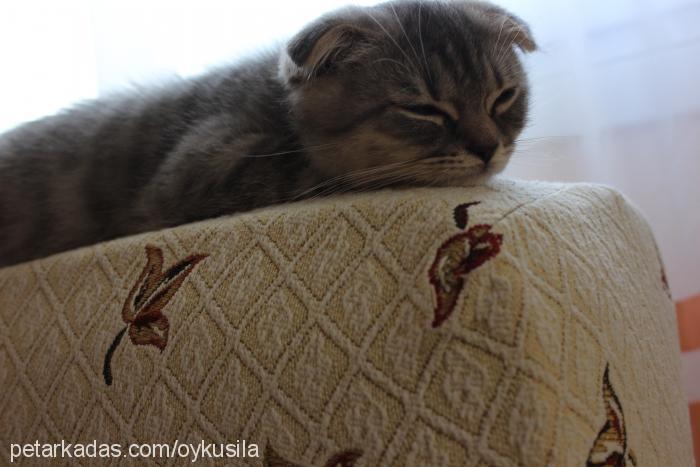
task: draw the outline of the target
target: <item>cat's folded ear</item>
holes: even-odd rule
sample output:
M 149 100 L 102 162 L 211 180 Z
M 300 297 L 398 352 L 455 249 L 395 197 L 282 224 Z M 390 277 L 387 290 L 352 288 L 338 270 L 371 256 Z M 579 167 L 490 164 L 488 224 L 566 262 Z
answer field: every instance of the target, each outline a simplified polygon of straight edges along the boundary
M 469 1 L 467 7 L 484 18 L 489 26 L 493 33 L 498 35 L 498 39 L 505 44 L 507 40 L 513 45 L 517 46 L 524 52 L 532 52 L 536 51 L 538 47 L 528 24 L 517 16 L 497 6 L 487 2 L 477 1 Z
M 359 21 L 360 14 L 352 8 L 348 8 L 331 16 L 323 17 L 308 26 L 299 33 L 288 43 L 280 65 L 280 73 L 286 81 L 291 82 L 309 79 L 342 68 L 343 64 L 350 63 L 360 58 L 367 49 L 370 43 L 371 31 Z

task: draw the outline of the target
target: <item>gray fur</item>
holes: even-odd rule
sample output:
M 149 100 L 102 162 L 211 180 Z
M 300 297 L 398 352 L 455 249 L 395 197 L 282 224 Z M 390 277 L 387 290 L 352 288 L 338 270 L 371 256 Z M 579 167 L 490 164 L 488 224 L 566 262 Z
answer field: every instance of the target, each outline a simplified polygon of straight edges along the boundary
M 459 184 L 500 171 L 504 166 L 526 121 L 528 90 L 526 78 L 514 48 L 532 52 L 536 46 L 524 22 L 489 3 L 456 0 L 447 2 L 393 1 L 369 8 L 348 8 L 322 17 L 290 40 L 288 47 L 188 80 L 84 103 L 59 114 L 20 126 L 0 137 L 0 265 L 13 264 L 108 239 L 315 196 L 401 185 Z

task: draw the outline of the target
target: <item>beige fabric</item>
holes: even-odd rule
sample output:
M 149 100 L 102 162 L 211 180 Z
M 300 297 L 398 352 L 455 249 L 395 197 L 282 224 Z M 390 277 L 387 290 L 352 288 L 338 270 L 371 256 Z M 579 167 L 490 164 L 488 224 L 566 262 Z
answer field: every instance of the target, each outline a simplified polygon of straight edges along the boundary
M 281 207 L 114 241 L 0 271 L 0 456 L 9 460 L 9 443 L 97 441 L 101 443 L 248 442 L 297 465 L 321 465 L 338 453 L 347 453 L 346 465 L 582 466 L 618 449 L 629 466 L 692 466 L 687 409 L 679 384 L 679 351 L 672 304 L 663 287 L 662 268 L 649 227 L 621 196 L 605 187 L 497 181 L 483 187 L 386 192 Z M 436 257 L 441 246 L 450 240 L 464 261 L 475 259 L 489 238 L 500 250 L 465 274 L 455 309 L 435 328 L 436 291 L 428 272 L 435 261 L 441 275 L 455 264 Z M 144 306 L 139 300 L 168 284 L 168 270 L 179 283 L 172 286 L 159 315 L 140 322 L 126 308 Z M 131 324 L 111 359 L 112 384 L 108 386 L 103 375 L 104 354 L 127 320 Z M 471 202 L 481 202 L 460 212 L 469 214 L 467 226 L 457 226 L 452 214 L 456 206 Z M 455 243 L 472 227 L 482 234 L 474 245 Z M 603 427 L 608 419 L 622 424 L 617 433 Z M 243 465 L 262 465 L 263 457 L 239 462 Z M 190 463 L 167 458 L 158 464 Z M 158 269 L 158 248 L 165 255 Z M 141 274 L 148 263 L 153 271 Z

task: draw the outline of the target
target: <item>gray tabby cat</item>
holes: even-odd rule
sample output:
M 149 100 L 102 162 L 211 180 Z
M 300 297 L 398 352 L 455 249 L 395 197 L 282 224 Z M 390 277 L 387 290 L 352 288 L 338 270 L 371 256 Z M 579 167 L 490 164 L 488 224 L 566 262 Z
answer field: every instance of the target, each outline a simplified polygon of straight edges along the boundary
M 503 170 L 525 123 L 528 107 L 528 85 L 516 48 L 529 52 L 536 48 L 528 27 L 518 18 L 489 3 L 456 0 L 443 2 L 393 1 L 369 8 L 351 7 L 324 16 L 303 29 L 282 50 L 157 89 L 92 101 L 10 131 L 0 138 L 0 265 L 8 265 L 113 238 L 314 196 L 389 186 L 459 184 Z

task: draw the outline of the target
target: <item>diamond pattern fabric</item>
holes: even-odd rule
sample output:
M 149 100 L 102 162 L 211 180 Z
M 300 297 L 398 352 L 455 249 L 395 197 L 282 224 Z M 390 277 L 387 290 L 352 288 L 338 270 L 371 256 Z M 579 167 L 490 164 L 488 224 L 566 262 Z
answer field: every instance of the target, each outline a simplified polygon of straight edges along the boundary
M 361 466 L 472 466 L 693 465 L 686 403 L 680 387 L 678 339 L 673 305 L 662 282 L 663 269 L 651 231 L 641 215 L 617 192 L 602 186 L 528 183 L 497 180 L 483 186 L 362 194 L 277 207 L 113 241 L 0 270 L 0 457 L 9 462 L 9 443 L 97 441 L 101 443 L 246 442 L 260 444 L 262 457 L 235 461 L 243 465 L 272 465 L 271 457 L 296 465 L 326 465 L 326 461 Z M 188 464 L 188 459 L 149 459 L 153 465 Z M 112 465 L 131 465 L 145 460 L 113 459 Z M 436 320 L 438 293 L 443 294 L 442 319 Z

